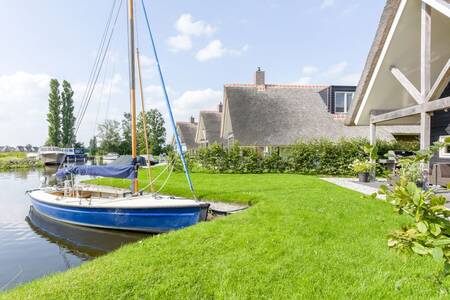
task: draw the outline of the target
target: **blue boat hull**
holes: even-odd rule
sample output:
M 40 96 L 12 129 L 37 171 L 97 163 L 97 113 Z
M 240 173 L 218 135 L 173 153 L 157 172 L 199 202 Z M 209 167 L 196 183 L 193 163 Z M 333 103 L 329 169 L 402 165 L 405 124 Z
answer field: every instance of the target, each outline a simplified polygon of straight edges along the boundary
M 206 217 L 208 206 L 194 207 L 180 207 L 176 208 L 172 207 L 164 208 L 126 208 L 122 209 L 114 208 L 93 208 L 50 204 L 31 197 L 34 208 L 40 213 L 46 216 L 59 221 L 83 226 L 103 228 L 119 230 L 126 230 L 159 233 L 170 231 L 179 229 L 193 225 L 207 218 Z

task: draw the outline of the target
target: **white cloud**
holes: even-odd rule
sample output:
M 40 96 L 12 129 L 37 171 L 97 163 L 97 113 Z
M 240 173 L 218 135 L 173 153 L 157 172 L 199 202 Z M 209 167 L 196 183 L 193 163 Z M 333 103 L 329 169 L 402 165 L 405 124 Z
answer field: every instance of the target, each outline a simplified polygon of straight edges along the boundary
M 189 35 L 177 35 L 175 36 L 170 37 L 167 39 L 167 43 L 169 46 L 171 51 L 173 52 L 184 51 L 192 49 L 192 41 Z
M 216 109 L 218 104 L 222 101 L 223 95 L 222 91 L 217 91 L 209 88 L 202 90 L 190 90 L 186 91 L 174 101 L 173 106 L 175 117 L 177 121 L 187 121 L 191 115 L 197 118 L 200 110 L 211 109 Z
M 335 1 L 336 0 L 323 0 L 320 6 L 320 9 L 325 9 L 330 7 L 334 5 Z
M 8 144 L 13 146 L 27 144 L 40 145 L 44 143 L 47 135 L 47 124 L 46 120 L 47 108 L 47 101 L 51 76 L 47 74 L 34 74 L 23 72 L 17 72 L 10 75 L 4 75 L 0 76 L 0 104 L 1 108 L 0 129 L 0 145 Z
M 309 65 L 302 67 L 302 74 L 305 75 L 311 75 L 316 74 L 319 70 L 319 68 L 315 66 Z
M 299 84 L 325 84 L 348 85 L 357 85 L 360 77 L 360 73 L 355 72 L 349 73 L 347 71 L 349 64 L 345 61 L 344 61 L 331 65 L 321 70 L 321 69 L 315 66 L 303 66 L 300 79 L 296 82 Z
M 204 21 L 200 20 L 196 21 L 190 14 L 182 14 L 176 22 L 175 27 L 178 31 L 184 35 L 191 36 L 211 36 L 217 29 Z
M 248 45 L 243 46 L 242 49 L 238 50 L 234 49 L 229 49 L 225 48 L 220 40 L 212 40 L 206 47 L 199 50 L 196 55 L 197 60 L 201 61 L 202 62 L 214 59 L 220 58 L 226 55 L 238 56 L 247 51 L 249 47 Z
M 340 74 L 345 71 L 346 67 L 347 69 L 348 63 L 344 61 L 333 65 L 332 65 L 329 67 L 324 71 L 324 75 L 329 76 L 329 77 L 334 76 Z
M 301 77 L 298 81 L 297 83 L 300 84 L 310 84 L 312 79 L 312 77 L 304 76 L 305 77 Z
M 350 85 L 357 85 L 360 79 L 361 75 L 360 73 L 352 73 L 341 76 L 338 80 L 337 83 L 337 84 Z

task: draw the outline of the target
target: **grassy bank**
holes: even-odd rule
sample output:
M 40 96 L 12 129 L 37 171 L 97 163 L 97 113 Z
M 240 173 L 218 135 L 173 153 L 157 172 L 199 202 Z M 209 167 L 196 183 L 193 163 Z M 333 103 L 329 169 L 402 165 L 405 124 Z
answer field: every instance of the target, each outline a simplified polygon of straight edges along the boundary
M 26 158 L 26 153 L 20 152 L 7 152 L 5 153 L 0 153 L 0 170 L 9 170 L 27 168 L 31 168 L 42 167 L 43 163 L 39 160 L 31 159 Z
M 2 294 L 0 299 L 93 299 L 129 298 L 174 299 L 220 298 L 302 298 L 306 299 L 339 298 L 423 298 L 440 297 L 444 287 L 450 287 L 449 278 L 441 285 L 433 277 L 441 267 L 430 258 L 413 257 L 405 261 L 387 247 L 387 234 L 409 219 L 396 216 L 389 205 L 379 201 L 362 198 L 360 194 L 326 183 L 315 177 L 288 174 L 230 175 L 192 174 L 199 196 L 205 199 L 245 202 L 252 201 L 255 205 L 247 211 L 171 233 L 149 238 L 140 243 L 126 246 L 112 253 L 61 274 L 52 275 Z M 184 174 L 174 173 L 164 192 L 187 196 Z M 130 183 L 120 180 L 101 180 L 102 183 L 111 183 L 125 188 Z

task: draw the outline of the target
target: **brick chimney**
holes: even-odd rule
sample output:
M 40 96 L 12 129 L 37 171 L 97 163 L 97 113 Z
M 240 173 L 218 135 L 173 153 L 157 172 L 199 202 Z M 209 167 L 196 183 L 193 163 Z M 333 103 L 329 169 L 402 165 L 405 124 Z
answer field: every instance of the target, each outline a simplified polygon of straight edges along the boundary
M 223 104 L 221 101 L 218 106 L 218 110 L 221 114 L 223 111 Z
M 195 120 L 194 116 L 191 116 L 190 119 L 190 123 L 195 124 Z
M 265 91 L 266 86 L 265 85 L 265 72 L 261 70 L 261 69 L 259 66 L 255 74 L 255 82 L 258 91 Z

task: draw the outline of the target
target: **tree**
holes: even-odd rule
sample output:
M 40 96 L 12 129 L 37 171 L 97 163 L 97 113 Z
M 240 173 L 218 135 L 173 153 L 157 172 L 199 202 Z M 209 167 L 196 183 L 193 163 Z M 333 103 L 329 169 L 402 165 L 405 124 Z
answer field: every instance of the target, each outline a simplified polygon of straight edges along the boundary
M 61 111 L 62 115 L 62 130 L 61 128 L 62 134 L 61 141 L 63 147 L 68 147 L 72 146 L 76 142 L 75 131 L 75 121 L 74 112 L 73 97 L 74 93 L 71 87 L 70 83 L 64 80 L 62 84 L 61 103 L 62 107 Z
M 59 87 L 59 83 L 57 79 L 50 79 L 50 90 L 48 102 L 49 104 L 49 110 L 47 115 L 48 129 L 48 139 L 46 145 L 59 146 L 61 142 L 61 132 L 60 128 L 61 122 L 61 103 Z
M 98 135 L 100 139 L 100 150 L 105 153 L 112 152 L 119 152 L 121 140 L 120 133 L 120 122 L 113 120 L 105 120 L 105 122 L 98 127 L 99 133 Z
M 151 109 L 145 113 L 146 115 L 147 135 L 148 141 L 150 145 L 150 153 L 154 155 L 159 155 L 163 153 L 165 149 L 166 134 L 165 123 L 161 113 L 156 109 Z M 138 135 L 138 153 L 145 153 L 146 151 L 145 143 L 144 126 L 143 118 L 141 113 L 139 115 L 137 127 Z
M 96 136 L 92 136 L 94 137 L 91 139 L 90 138 L 89 145 L 89 150 L 90 156 L 95 156 L 97 153 L 98 149 L 97 144 L 97 140 Z
M 129 113 L 124 113 L 123 118 L 121 122 L 122 132 L 122 140 L 120 146 L 120 150 L 118 153 L 123 155 L 127 154 L 131 154 L 131 114 Z

